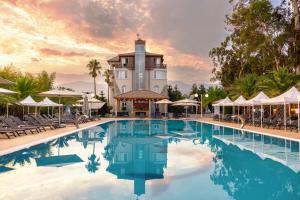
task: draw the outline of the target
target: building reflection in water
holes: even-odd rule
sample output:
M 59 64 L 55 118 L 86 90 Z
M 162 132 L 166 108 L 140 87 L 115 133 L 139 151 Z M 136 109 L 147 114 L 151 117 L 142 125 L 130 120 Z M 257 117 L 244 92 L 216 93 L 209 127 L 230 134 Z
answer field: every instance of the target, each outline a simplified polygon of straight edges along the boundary
M 167 157 L 168 141 L 153 136 L 156 134 L 161 133 L 161 130 L 166 131 L 167 126 L 163 127 L 165 123 L 161 123 L 154 121 L 133 121 L 129 123 L 126 121 L 117 123 L 108 127 L 107 144 L 104 157 L 109 161 L 109 165 L 106 170 L 111 173 L 116 175 L 118 179 L 131 180 L 134 182 L 134 194 L 138 196 L 145 194 L 145 185 L 147 180 L 158 179 L 162 179 L 164 176 L 164 171 L 167 166 Z

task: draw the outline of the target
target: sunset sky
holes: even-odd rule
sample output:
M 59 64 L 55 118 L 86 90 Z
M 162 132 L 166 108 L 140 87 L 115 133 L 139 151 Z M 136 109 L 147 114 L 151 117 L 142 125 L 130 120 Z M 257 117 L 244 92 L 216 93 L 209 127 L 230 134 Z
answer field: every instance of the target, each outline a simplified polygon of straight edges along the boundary
M 4 66 L 12 63 L 23 70 L 35 73 L 44 70 L 51 72 L 56 72 L 58 77 L 74 77 L 86 76 L 87 70 L 85 66 L 89 60 L 94 58 L 99 59 L 103 68 L 107 67 L 106 60 L 116 54 L 133 51 L 136 34 L 140 34 L 141 38 L 147 40 L 147 51 L 164 54 L 166 63 L 168 67 L 168 80 L 179 80 L 189 84 L 209 82 L 211 76 L 212 64 L 208 56 L 209 50 L 219 44 L 226 35 L 224 28 L 225 15 L 231 12 L 231 8 L 227 0 L 91 0 L 0 0 L 0 65 Z M 69 79 L 60 78 L 59 82 L 68 82 Z

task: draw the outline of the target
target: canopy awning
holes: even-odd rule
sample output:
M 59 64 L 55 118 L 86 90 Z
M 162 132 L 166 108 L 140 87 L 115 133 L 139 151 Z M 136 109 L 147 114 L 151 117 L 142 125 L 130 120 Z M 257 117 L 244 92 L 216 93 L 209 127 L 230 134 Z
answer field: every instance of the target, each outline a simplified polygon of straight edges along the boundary
M 199 102 L 195 100 L 189 99 L 184 99 L 176 101 L 173 103 L 178 104 L 178 103 L 185 104 L 198 104 Z
M 298 97 L 300 94 L 300 92 L 294 86 L 287 91 L 282 94 L 272 98 L 261 101 L 262 104 L 269 105 L 283 104 L 294 103 L 298 103 Z
M 80 97 L 84 94 L 76 92 L 69 90 L 61 90 L 55 89 L 53 90 L 52 90 L 44 92 L 39 93 L 40 96 L 53 97 Z
M 173 102 L 167 99 L 165 99 L 155 102 L 157 104 L 172 104 Z
M 168 97 L 158 93 L 148 90 L 134 90 L 116 96 L 113 98 L 120 100 L 129 100 L 140 99 L 153 100 L 157 100 L 168 99 Z
M 264 101 L 266 101 L 270 99 L 262 90 L 260 93 L 253 98 L 245 102 L 244 105 L 249 106 L 257 105 L 261 105 Z
M 175 103 L 171 105 L 174 106 L 195 106 L 196 107 L 200 105 L 193 103 Z
M 39 106 L 39 104 L 34 100 L 33 99 L 31 96 L 29 96 L 27 97 L 18 103 L 19 104 L 23 106 Z
M 95 98 L 89 98 L 88 101 L 88 103 L 101 103 L 103 102 Z M 81 99 L 76 102 L 80 103 L 83 103 L 84 101 L 84 99 Z
M 38 102 L 39 106 L 44 107 L 55 107 L 64 106 L 61 104 L 59 104 L 52 101 L 47 97 L 42 100 L 43 101 Z
M 233 105 L 239 106 L 240 105 L 244 105 L 244 104 L 247 100 L 241 95 L 242 96 L 238 96 L 240 97 L 236 99 L 233 103 Z
M 7 89 L 1 88 L 0 89 L 0 94 L 16 94 L 19 92 L 12 91 Z
M 216 104 L 213 104 L 213 106 L 233 106 L 233 102 L 231 101 L 229 97 L 226 97 L 226 98 Z

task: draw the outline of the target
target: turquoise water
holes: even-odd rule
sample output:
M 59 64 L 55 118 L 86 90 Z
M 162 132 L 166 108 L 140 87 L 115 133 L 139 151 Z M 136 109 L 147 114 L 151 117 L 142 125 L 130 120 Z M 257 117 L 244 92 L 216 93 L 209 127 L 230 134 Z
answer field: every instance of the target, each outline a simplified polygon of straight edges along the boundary
M 138 120 L 134 121 L 120 121 L 110 122 L 13 153 L 0 157 L 0 199 L 52 199 L 58 200 L 63 199 L 112 199 L 116 200 L 129 199 L 173 200 L 182 199 L 228 199 L 245 200 L 249 199 L 277 200 L 300 199 L 300 163 L 299 142 L 295 142 L 232 129 L 189 121 L 171 120 L 167 121 L 157 120 L 147 121 Z

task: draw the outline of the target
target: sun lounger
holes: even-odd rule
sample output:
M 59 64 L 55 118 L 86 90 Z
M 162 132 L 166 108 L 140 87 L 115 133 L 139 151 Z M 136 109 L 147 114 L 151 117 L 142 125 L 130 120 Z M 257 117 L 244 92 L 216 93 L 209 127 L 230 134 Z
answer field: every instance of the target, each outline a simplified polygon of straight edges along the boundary
M 40 123 L 30 116 L 29 115 L 25 115 L 25 120 L 28 121 L 29 124 L 39 127 L 39 129 L 46 131 L 46 127 L 49 127 Z
M 34 129 L 38 132 L 42 132 L 41 131 L 39 128 L 39 127 L 32 125 L 29 124 L 24 121 L 23 121 L 19 118 L 14 116 L 10 116 L 10 120 L 11 118 L 17 125 L 18 123 L 18 127 L 25 127 Z
M 7 124 L 7 127 L 12 129 L 17 130 L 24 133 L 25 134 L 27 134 L 26 131 L 30 131 L 33 135 L 35 132 L 38 133 L 37 129 L 33 127 L 25 127 L 20 126 L 11 119 L 9 118 L 1 117 L 0 119 L 6 126 Z

